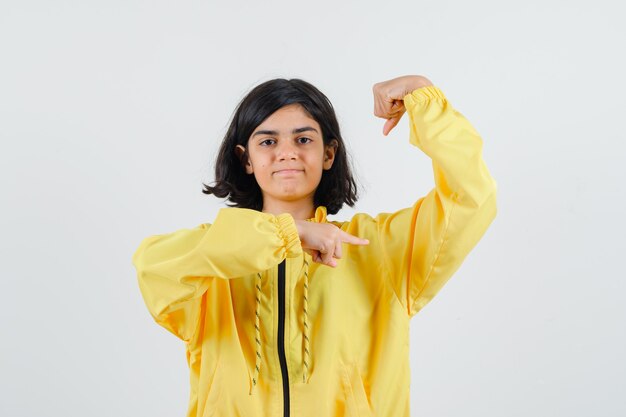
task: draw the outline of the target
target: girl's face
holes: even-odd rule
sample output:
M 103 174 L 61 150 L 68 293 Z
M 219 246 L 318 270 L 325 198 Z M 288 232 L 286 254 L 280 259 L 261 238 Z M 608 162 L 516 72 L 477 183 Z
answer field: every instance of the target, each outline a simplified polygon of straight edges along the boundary
M 272 114 L 255 129 L 248 140 L 248 159 L 242 161 L 248 174 L 254 174 L 263 194 L 264 206 L 269 205 L 270 201 L 284 201 L 313 200 L 314 193 L 321 179 L 322 171 L 330 169 L 334 160 L 335 153 L 338 143 L 334 138 L 330 145 L 324 146 L 321 128 L 317 122 L 308 116 L 300 104 L 293 104 L 281 108 Z M 236 153 L 241 158 L 245 149 L 242 145 L 237 145 Z

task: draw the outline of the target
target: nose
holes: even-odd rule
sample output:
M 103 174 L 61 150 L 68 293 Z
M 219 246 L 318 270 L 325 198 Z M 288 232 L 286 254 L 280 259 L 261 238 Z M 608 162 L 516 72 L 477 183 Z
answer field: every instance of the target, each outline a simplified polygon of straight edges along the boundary
M 297 156 L 297 147 L 289 141 L 283 141 L 277 148 L 277 155 L 279 160 L 291 159 L 295 159 Z

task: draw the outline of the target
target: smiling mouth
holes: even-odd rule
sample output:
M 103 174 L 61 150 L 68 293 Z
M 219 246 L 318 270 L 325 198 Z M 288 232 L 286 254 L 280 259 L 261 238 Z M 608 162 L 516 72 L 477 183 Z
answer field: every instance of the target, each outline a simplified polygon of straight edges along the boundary
M 284 175 L 289 174 L 294 174 L 302 172 L 302 170 L 286 169 L 288 170 L 281 170 L 274 173 Z

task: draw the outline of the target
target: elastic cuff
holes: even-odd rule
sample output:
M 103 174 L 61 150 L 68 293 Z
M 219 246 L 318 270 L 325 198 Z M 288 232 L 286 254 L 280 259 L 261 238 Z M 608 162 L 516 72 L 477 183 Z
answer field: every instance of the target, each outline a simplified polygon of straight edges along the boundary
M 302 252 L 301 242 L 299 236 L 294 220 L 291 214 L 287 213 L 283 213 L 276 216 L 276 218 L 278 223 L 279 233 L 284 242 L 286 253 L 286 258 L 298 257 Z
M 441 89 L 434 85 L 430 85 L 428 86 L 420 87 L 405 95 L 403 99 L 406 107 L 413 106 L 419 103 L 423 103 L 432 99 L 437 99 L 446 100 L 446 97 Z

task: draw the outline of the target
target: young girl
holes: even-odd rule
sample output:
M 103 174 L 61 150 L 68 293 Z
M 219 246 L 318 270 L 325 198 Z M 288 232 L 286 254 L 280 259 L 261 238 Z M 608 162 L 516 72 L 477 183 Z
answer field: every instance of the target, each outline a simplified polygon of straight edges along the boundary
M 410 144 L 424 151 L 432 160 L 435 187 L 411 206 L 389 213 L 357 213 L 348 221 L 327 220 L 327 214 L 336 214 L 345 203 L 353 207 L 358 195 L 334 110 L 328 98 L 312 85 L 299 79 L 274 79 L 258 85 L 238 104 L 215 164 L 215 186 L 206 186 L 203 192 L 227 199 L 234 204 L 220 209 L 213 223 L 144 238 L 132 258 L 145 304 L 155 321 L 184 341 L 190 373 L 189 416 L 313 416 L 410 417 L 409 320 L 428 303 L 456 271 L 496 216 L 496 184 L 482 159 L 482 139 L 466 119 L 450 105 L 442 91 L 423 76 L 409 75 L 374 84 L 374 115 L 386 119 L 382 132 L 386 136 L 407 111 L 410 119 Z M 411 187 L 411 178 L 401 178 L 402 190 Z

